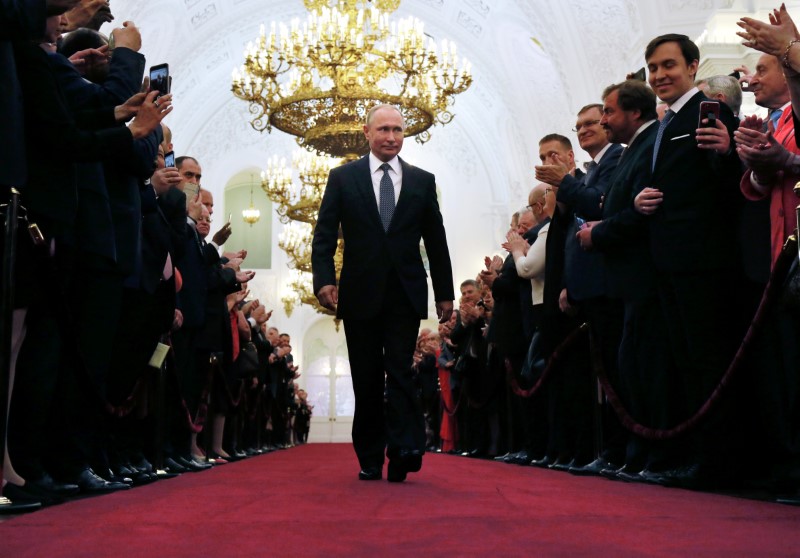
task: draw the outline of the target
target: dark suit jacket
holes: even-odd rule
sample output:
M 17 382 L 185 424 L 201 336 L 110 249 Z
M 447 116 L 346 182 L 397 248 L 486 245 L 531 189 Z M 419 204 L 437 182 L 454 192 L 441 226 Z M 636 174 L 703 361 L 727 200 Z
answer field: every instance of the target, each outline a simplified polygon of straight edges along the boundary
M 734 148 L 725 156 L 698 148 L 695 138 L 698 121 L 700 103 L 708 98 L 699 91 L 682 108 L 665 129 L 652 176 L 651 186 L 663 190 L 663 202 L 650 219 L 650 234 L 653 259 L 658 270 L 677 272 L 726 269 L 738 266 L 738 254 L 735 240 L 736 228 L 735 222 L 741 200 L 739 189 L 742 167 Z M 733 132 L 738 128 L 738 121 L 726 105 L 721 103 L 720 120 L 727 126 L 733 147 Z
M 452 272 L 444 227 L 437 200 L 434 175 L 400 160 L 403 173 L 401 191 L 389 230 L 385 233 L 380 219 L 369 170 L 369 157 L 365 157 L 331 170 L 321 205 L 312 245 L 312 261 L 315 294 L 323 286 L 336 284 L 333 260 L 340 224 L 345 244 L 343 267 L 339 284 L 339 302 L 337 312 L 339 318 L 368 319 L 378 314 L 384 299 L 387 280 L 392 269 L 396 272 L 416 313 L 422 318 L 427 318 L 427 276 L 420 251 L 420 239 L 424 240 L 429 261 L 435 299 L 441 301 L 454 299 Z
M 72 232 L 77 211 L 77 193 L 74 163 L 81 161 L 95 161 L 117 157 L 122 153 L 130 153 L 133 143 L 132 135 L 126 127 L 115 122 L 112 107 L 98 111 L 75 114 L 67 107 L 60 86 L 53 73 L 46 54 L 38 45 L 28 42 L 14 42 L 14 50 L 20 83 L 25 97 L 25 146 L 29 162 L 28 169 L 29 178 L 22 191 L 23 202 L 40 223 L 46 236 Z
M 647 217 L 637 212 L 633 206 L 634 197 L 650 183 L 652 152 L 659 123 L 655 121 L 637 136 L 621 158 L 611 182 L 603 207 L 603 220 L 592 229 L 592 242 L 596 250 L 602 253 L 606 266 L 608 295 L 615 298 L 632 299 L 649 292 L 655 282 L 655 273 L 652 260 L 647 223 Z
M 581 181 L 568 174 L 562 181 L 557 194 L 557 200 L 567 204 L 574 214 L 588 221 L 600 220 L 602 216 L 601 202 L 611 185 L 611 179 L 616 169 L 618 161 L 623 149 L 620 144 L 611 144 L 605 153 L 592 174 Z M 579 245 L 576 236 L 579 227 L 575 218 L 571 218 L 567 226 L 565 245 L 565 259 L 564 282 L 570 299 L 579 301 L 606 295 L 605 274 L 602 256 L 596 253 L 584 251 Z
M 42 0 L 0 0 L 0 185 L 21 186 L 26 180 L 26 170 L 24 144 L 22 140 L 24 124 L 22 92 L 18 81 L 16 65 L 11 40 L 31 41 L 44 35 L 46 16 L 46 2 Z

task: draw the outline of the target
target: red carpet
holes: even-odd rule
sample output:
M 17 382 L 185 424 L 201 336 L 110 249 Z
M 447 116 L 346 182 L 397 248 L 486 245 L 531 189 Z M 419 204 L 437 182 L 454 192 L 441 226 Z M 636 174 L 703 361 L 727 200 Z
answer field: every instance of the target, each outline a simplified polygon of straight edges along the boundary
M 315 444 L 281 451 L 111 495 L 78 500 L 0 523 L 0 554 L 4 557 L 125 557 L 358 556 L 787 556 L 800 554 L 800 508 L 724 496 L 578 477 L 563 473 L 438 454 L 426 455 L 422 471 L 402 485 L 356 480 L 357 464 L 350 445 Z

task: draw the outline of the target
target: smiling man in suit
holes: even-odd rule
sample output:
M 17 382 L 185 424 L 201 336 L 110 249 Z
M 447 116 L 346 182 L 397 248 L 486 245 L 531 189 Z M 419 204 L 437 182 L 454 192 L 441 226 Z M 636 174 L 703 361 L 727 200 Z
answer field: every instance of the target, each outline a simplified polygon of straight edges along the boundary
M 370 109 L 363 130 L 371 148 L 369 155 L 331 171 L 321 205 L 312 245 L 314 290 L 321 304 L 337 313 L 344 323 L 356 402 L 353 429 L 354 446 L 361 468 L 359 480 L 377 480 L 381 478 L 385 452 L 389 460 L 387 479 L 391 482 L 402 482 L 408 473 L 420 470 L 426 440 L 422 407 L 412 377 L 412 362 L 421 318 L 427 317 L 427 281 L 420 250 L 420 240 L 424 240 L 429 261 L 438 318 L 445 323 L 452 313 L 454 296 L 451 264 L 433 175 L 408 164 L 397 156 L 403 145 L 405 125 L 401 112 L 394 106 L 380 105 Z M 344 261 L 339 286 L 336 281 L 333 257 L 336 250 L 340 224 L 345 245 Z
M 719 118 L 710 120 L 707 112 L 701 114 L 701 103 L 710 100 L 693 85 L 700 60 L 698 47 L 684 35 L 670 34 L 652 39 L 645 52 L 650 84 L 656 94 L 669 107 L 656 133 L 650 185 L 635 198 L 635 208 L 649 217 L 650 250 L 657 274 L 657 291 L 666 319 L 670 353 L 678 369 L 681 394 L 669 403 L 674 415 L 683 421 L 695 414 L 709 398 L 732 359 L 742 333 L 736 326 L 742 321 L 735 303 L 740 272 L 737 245 L 734 232 L 739 200 L 738 187 L 742 172 L 741 164 L 733 147 L 732 135 L 739 123 L 725 104 L 719 104 Z M 733 430 L 722 426 L 726 412 L 717 405 L 702 426 L 694 429 L 681 439 L 685 446 L 675 457 L 675 468 L 664 472 L 663 484 L 693 487 L 719 480 L 734 461 L 725 457 Z M 732 402 L 730 391 L 721 401 L 724 406 Z

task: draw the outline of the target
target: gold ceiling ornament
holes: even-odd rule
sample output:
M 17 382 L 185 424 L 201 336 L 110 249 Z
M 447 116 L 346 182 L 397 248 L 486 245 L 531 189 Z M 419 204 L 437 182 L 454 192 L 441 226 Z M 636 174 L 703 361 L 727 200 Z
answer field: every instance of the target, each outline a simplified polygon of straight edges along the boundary
M 378 104 L 391 104 L 399 107 L 404 116 L 407 136 L 414 136 L 422 144 L 431 137 L 427 129 L 436 124 L 447 124 L 454 116 L 450 110 L 456 95 L 466 90 L 472 82 L 469 62 L 459 57 L 454 43 L 443 40 L 439 48 L 424 32 L 423 22 L 413 17 L 390 23 L 389 14 L 397 9 L 400 0 L 303 0 L 309 14 L 306 21 L 293 20 L 290 25 L 272 22 L 268 34 L 262 24 L 257 40 L 246 48 L 242 68 L 232 72 L 232 91 L 235 96 L 248 102 L 254 130 L 270 132 L 273 127 L 295 136 L 300 146 L 337 157 L 352 159 L 367 153 L 369 148 L 362 129 L 368 110 Z
M 254 182 L 253 175 L 251 175 L 250 190 L 250 203 L 249 207 L 243 210 L 242 213 L 243 220 L 251 226 L 256 223 L 260 220 L 260 210 L 254 206 L 253 193 L 253 186 Z
M 300 221 L 312 225 L 316 224 L 319 207 L 330 170 L 340 164 L 339 160 L 316 153 L 311 153 L 304 150 L 297 150 L 293 155 L 291 167 L 287 166 L 285 158 L 271 157 L 267 162 L 267 169 L 261 173 L 261 187 L 276 206 L 276 211 L 281 222 L 285 224 L 291 221 Z M 295 187 L 292 169 L 296 170 L 300 185 L 299 189 Z

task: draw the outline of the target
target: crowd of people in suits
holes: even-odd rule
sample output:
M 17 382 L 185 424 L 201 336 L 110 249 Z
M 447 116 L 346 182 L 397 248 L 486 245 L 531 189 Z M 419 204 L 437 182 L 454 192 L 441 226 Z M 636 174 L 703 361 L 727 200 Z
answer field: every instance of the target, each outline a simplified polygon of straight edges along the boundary
M 171 112 L 172 95 L 152 88 L 145 77 L 140 32 L 131 21 L 112 31 L 113 42 L 96 30 L 112 18 L 107 2 L 67 0 L 3 0 L 0 14 L 3 106 L 0 175 L 6 209 L 19 198 L 18 219 L 4 228 L 4 271 L 15 272 L 4 284 L 3 358 L 8 370 L 7 452 L 3 464 L 3 511 L 34 509 L 82 493 L 103 493 L 211 467 L 306 441 L 312 408 L 296 383 L 298 376 L 289 335 L 267 325 L 272 313 L 246 289 L 255 272 L 243 270 L 246 250 L 222 250 L 232 231 L 229 221 L 212 235 L 213 195 L 201 187 L 202 165 L 193 157 L 173 157 L 171 131 L 161 121 Z
M 414 365 L 430 450 L 667 486 L 698 488 L 759 483 L 795 503 L 800 482 L 800 447 L 795 436 L 800 365 L 800 294 L 797 253 L 794 186 L 800 178 L 800 149 L 794 133 L 800 108 L 800 34 L 783 6 L 766 21 L 741 20 L 743 43 L 764 53 L 754 71 L 737 80 L 718 76 L 695 84 L 700 50 L 686 35 L 657 36 L 645 50 L 649 84 L 632 78 L 604 88 L 600 102 L 581 108 L 573 131 L 592 160 L 580 171 L 570 139 L 554 131 L 540 138 L 536 179 L 524 208 L 513 214 L 502 256 L 487 257 L 478 277 L 461 282 L 459 308 L 436 332 L 421 332 Z M 172 137 L 162 120 L 171 112 L 171 96 L 142 84 L 145 65 L 139 32 L 131 21 L 113 31 L 114 45 L 95 30 L 112 17 L 106 3 L 86 0 L 0 0 L 1 117 L 0 184 L 8 207 L 21 197 L 15 240 L 14 308 L 3 321 L 3 354 L 9 364 L 9 408 L 2 508 L 19 509 L 57 502 L 79 492 L 108 492 L 306 441 L 311 409 L 298 385 L 289 336 L 267 325 L 272 312 L 247 291 L 246 250 L 224 251 L 231 223 L 210 234 L 214 200 L 201 185 L 202 165 L 193 157 L 172 158 Z M 742 84 L 770 114 L 769 119 L 738 115 Z
M 569 138 L 554 132 L 539 140 L 538 184 L 531 190 L 525 207 L 513 214 L 502 256 L 488 256 L 477 278 L 462 281 L 460 305 L 450 322 L 420 333 L 415 369 L 427 420 L 429 449 L 614 479 L 696 489 L 744 486 L 766 488 L 786 503 L 800 503 L 800 447 L 796 436 L 800 370 L 800 294 L 796 235 L 798 199 L 792 189 L 800 177 L 795 127 L 800 110 L 800 36 L 783 6 L 766 23 L 746 18 L 741 21 L 743 44 L 764 51 L 754 71 L 736 77 L 719 75 L 696 83 L 700 50 L 687 36 L 672 33 L 652 39 L 645 52 L 648 80 L 627 79 L 604 88 L 599 102 L 579 109 L 575 128 L 580 146 L 592 159 L 580 170 Z M 743 88 L 770 114 L 769 119 L 739 116 Z

